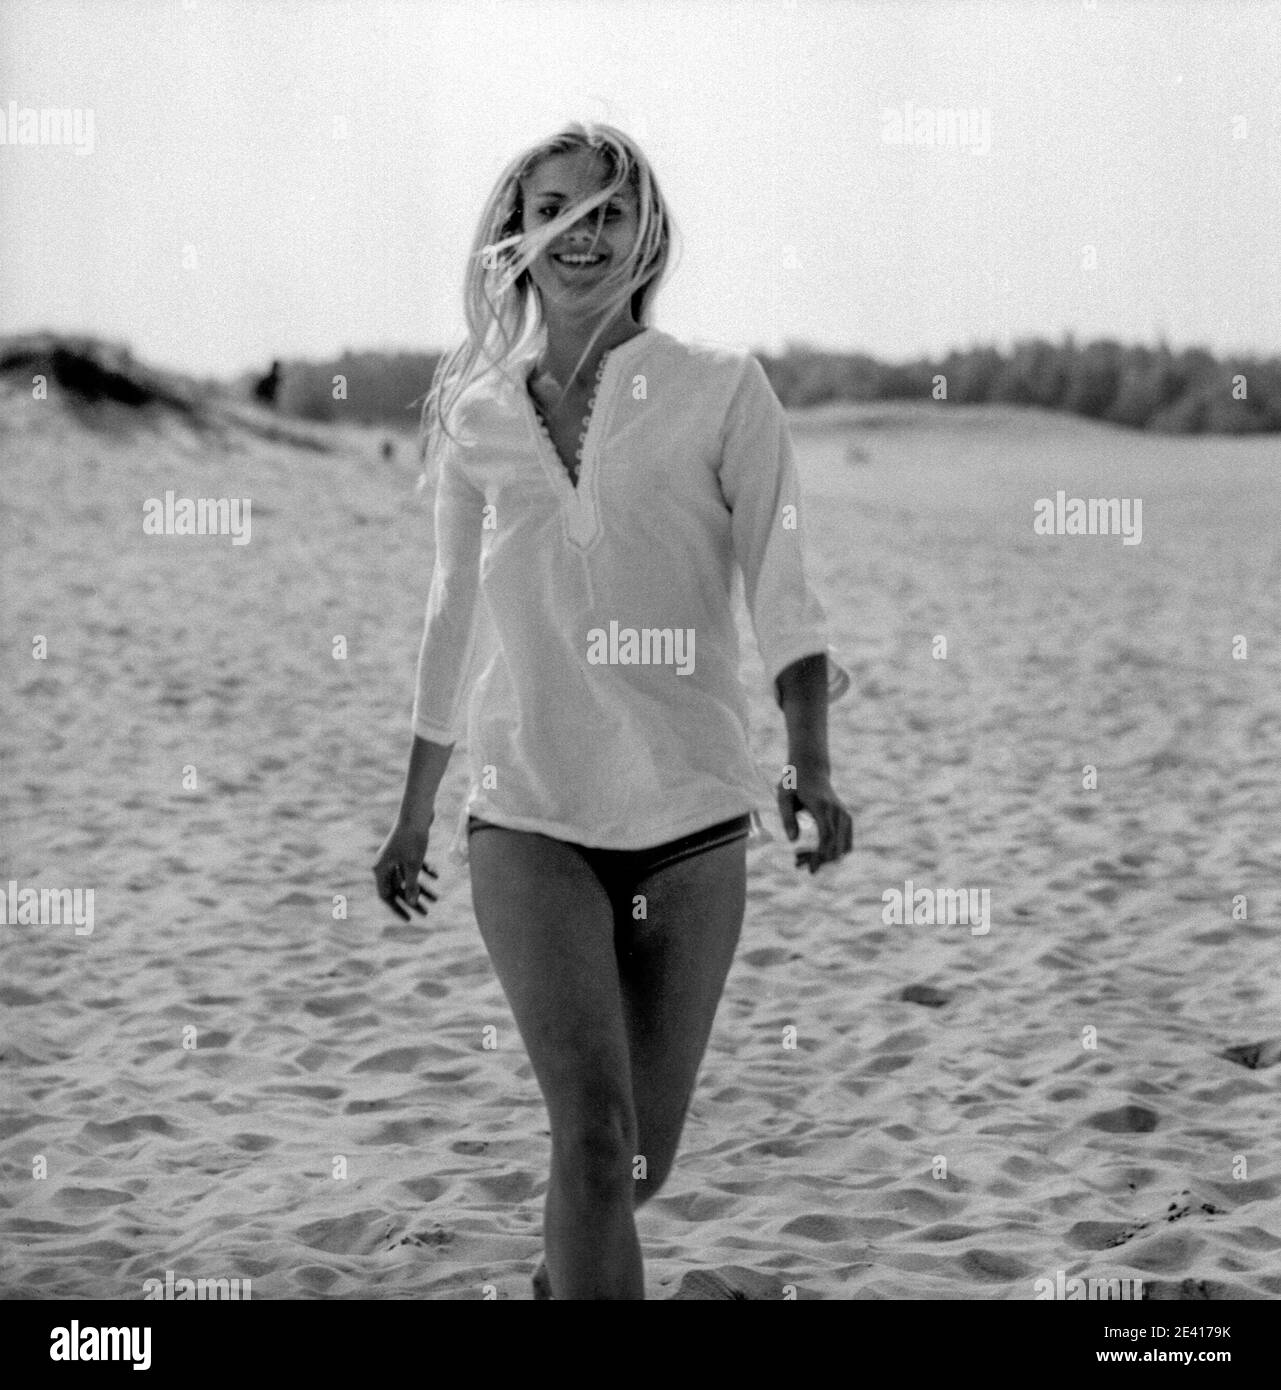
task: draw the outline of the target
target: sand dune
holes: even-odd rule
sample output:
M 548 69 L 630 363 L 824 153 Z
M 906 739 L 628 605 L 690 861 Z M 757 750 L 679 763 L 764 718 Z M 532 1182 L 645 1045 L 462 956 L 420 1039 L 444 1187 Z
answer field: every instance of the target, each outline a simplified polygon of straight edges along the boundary
M 856 854 L 816 879 L 796 874 L 782 836 L 751 849 L 748 917 L 673 1177 L 639 1217 L 651 1297 L 1032 1299 L 1040 1277 L 1142 1278 L 1154 1298 L 1281 1296 L 1280 1044 L 1281 682 L 1281 473 L 1275 441 L 1157 438 L 1019 410 L 936 413 L 879 405 L 796 420 L 816 569 L 855 688 L 831 713 L 837 780 L 856 818 Z M 253 1297 L 525 1298 L 538 1256 L 547 1135 L 536 1086 L 475 928 L 467 883 L 433 846 L 442 898 L 425 923 L 400 924 L 372 896 L 369 866 L 397 803 L 407 745 L 411 678 L 431 565 L 430 513 L 413 499 L 411 449 L 384 458 L 379 431 L 282 431 L 249 407 L 211 433 L 164 410 L 144 422 L 121 406 L 101 428 L 10 383 L 0 398 L 5 667 L 3 882 L 94 889 L 93 934 L 54 924 L 3 927 L 6 1100 L 0 1130 L 0 1288 L 8 1297 L 139 1297 L 151 1277 L 250 1278 Z M 142 534 L 142 501 L 165 493 L 252 497 L 252 540 Z M 1032 503 L 1055 492 L 1143 498 L 1144 538 L 1032 535 Z M 883 923 L 882 894 L 905 884 L 990 890 L 991 928 Z M 757 754 L 772 767 L 783 754 L 781 721 L 759 695 L 759 664 L 748 650 Z M 440 825 L 450 824 L 463 786 L 458 758 L 442 791 Z

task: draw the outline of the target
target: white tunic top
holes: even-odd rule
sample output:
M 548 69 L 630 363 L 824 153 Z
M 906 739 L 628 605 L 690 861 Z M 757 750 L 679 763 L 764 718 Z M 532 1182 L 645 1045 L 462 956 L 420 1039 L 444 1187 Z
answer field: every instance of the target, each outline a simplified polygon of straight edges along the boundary
M 774 802 L 774 789 L 750 756 L 732 593 L 738 567 L 768 683 L 798 658 L 827 651 L 826 614 L 805 573 L 799 483 L 784 413 L 759 362 L 751 355 L 681 342 L 660 329 L 648 328 L 608 353 L 586 436 L 576 487 L 539 424 L 526 384 L 531 356 L 513 362 L 509 381 L 493 375 L 464 393 L 450 421 L 468 447 L 437 436 L 434 568 L 417 671 L 412 727 L 416 735 L 446 745 L 466 736 L 471 784 L 457 823 L 449 857 L 465 863 L 467 815 L 597 848 L 647 848 Z

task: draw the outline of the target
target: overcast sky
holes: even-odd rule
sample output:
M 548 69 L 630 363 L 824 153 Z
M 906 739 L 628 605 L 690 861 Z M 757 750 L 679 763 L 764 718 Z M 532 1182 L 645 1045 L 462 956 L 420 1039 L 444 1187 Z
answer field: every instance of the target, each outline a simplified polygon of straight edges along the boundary
M 1281 352 L 1281 4 L 1226 0 L 1008 0 L 1004 3 L 859 3 L 855 0 L 583 0 L 411 0 L 351 3 L 187 0 L 0 1 L 0 333 L 45 327 L 122 339 L 154 364 L 225 375 L 277 356 L 326 356 L 345 348 L 435 348 L 458 336 L 463 261 L 483 202 L 502 165 L 523 146 L 573 118 L 609 119 L 635 136 L 649 155 L 683 236 L 682 258 L 657 303 L 655 323 L 678 336 L 773 351 L 790 339 L 896 358 L 1040 333 Z M 92 148 L 15 144 L 14 112 L 48 106 L 92 112 Z M 909 135 L 941 113 L 967 113 L 952 147 L 898 139 L 894 116 L 910 104 Z

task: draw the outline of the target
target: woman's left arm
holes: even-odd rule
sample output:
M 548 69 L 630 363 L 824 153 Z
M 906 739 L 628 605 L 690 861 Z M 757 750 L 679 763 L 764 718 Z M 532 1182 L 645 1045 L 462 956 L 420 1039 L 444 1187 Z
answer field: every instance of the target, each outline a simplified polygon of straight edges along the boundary
M 730 514 L 735 556 L 743 570 L 745 594 L 767 677 L 787 723 L 789 760 L 778 788 L 779 811 L 789 840 L 798 838 L 797 811 L 803 809 L 813 815 L 820 836 L 817 850 L 798 853 L 797 864 L 808 864 L 811 871 L 848 853 L 852 845 L 852 821 L 831 787 L 827 732 L 828 683 L 826 614 L 805 573 L 799 482 L 785 414 L 758 360 L 748 356 L 728 406 L 722 438 L 719 480 Z
M 788 747 L 787 767 L 778 789 L 778 806 L 788 841 L 794 841 L 799 835 L 797 812 L 803 808 L 813 817 L 820 839 L 815 850 L 798 852 L 796 865 L 807 864 L 812 874 L 823 863 L 836 861 L 852 849 L 852 818 L 832 788 L 827 725 L 828 683 L 826 653 L 817 653 L 801 658 L 785 668 L 775 681 L 775 693 L 786 723 Z

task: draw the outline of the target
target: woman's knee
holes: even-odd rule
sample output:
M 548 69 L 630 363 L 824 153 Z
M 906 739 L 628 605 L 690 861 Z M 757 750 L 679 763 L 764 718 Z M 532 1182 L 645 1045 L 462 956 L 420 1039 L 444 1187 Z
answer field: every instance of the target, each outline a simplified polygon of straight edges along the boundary
M 636 1157 L 637 1131 L 634 1111 L 629 1100 L 620 1095 L 586 1101 L 552 1118 L 553 1162 L 563 1178 L 580 1188 L 611 1195 L 631 1188 Z

